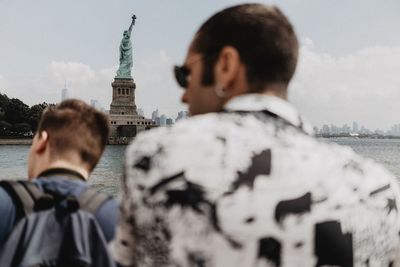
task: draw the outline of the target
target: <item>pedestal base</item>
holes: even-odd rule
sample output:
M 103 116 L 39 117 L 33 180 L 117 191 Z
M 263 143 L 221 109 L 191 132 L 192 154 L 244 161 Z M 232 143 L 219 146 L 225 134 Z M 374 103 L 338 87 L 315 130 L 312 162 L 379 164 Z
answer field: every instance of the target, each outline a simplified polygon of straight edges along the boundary
M 111 129 L 110 136 L 114 136 L 135 137 L 138 132 L 149 129 L 156 126 L 156 123 L 150 119 L 146 119 L 145 117 L 137 115 L 128 115 L 110 114 L 110 123 Z
M 128 144 L 138 133 L 152 128 L 157 127 L 156 123 L 150 119 L 146 119 L 145 117 L 138 115 L 135 102 L 135 93 L 136 85 L 133 79 L 129 78 L 130 79 L 115 78 L 113 83 L 111 84 L 113 89 L 113 96 L 109 114 L 111 132 L 110 133 L 109 144 Z
M 110 106 L 110 114 L 129 115 L 137 115 L 137 111 L 135 101 L 135 93 L 136 85 L 133 79 L 125 79 L 115 78 L 113 83 L 111 84 L 113 89 L 113 95 L 112 102 Z

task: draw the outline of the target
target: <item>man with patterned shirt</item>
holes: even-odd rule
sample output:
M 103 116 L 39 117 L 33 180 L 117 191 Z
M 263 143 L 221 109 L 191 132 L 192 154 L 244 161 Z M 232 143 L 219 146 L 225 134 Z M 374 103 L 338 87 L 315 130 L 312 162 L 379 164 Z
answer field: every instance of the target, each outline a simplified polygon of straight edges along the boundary
M 256 4 L 245 4 L 226 9 L 214 15 L 202 25 L 191 44 L 184 65 L 175 69 L 176 80 L 185 90 L 182 99 L 188 106 L 193 117 L 170 128 L 160 128 L 138 136 L 127 151 L 120 224 L 112 247 L 116 259 L 124 266 L 300 266 L 395 266 L 398 262 L 399 232 L 400 228 L 398 208 L 399 194 L 395 178 L 380 165 L 356 155 L 351 149 L 321 142 L 310 134 L 310 129 L 297 112 L 287 101 L 287 88 L 295 70 L 298 52 L 298 42 L 291 24 L 278 8 Z

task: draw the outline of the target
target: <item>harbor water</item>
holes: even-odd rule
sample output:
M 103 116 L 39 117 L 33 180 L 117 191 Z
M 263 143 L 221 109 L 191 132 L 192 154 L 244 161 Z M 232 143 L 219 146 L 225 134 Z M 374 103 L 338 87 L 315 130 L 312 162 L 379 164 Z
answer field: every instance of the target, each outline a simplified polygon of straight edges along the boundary
M 372 159 L 382 164 L 396 176 L 400 180 L 400 139 L 380 139 L 346 138 L 333 138 L 331 139 L 324 139 L 325 142 L 334 142 L 343 145 L 349 146 L 355 151 L 361 155 Z M 102 191 L 109 193 L 113 195 L 117 195 L 119 190 L 119 183 L 123 173 L 124 157 L 126 146 L 119 145 L 107 146 L 101 159 L 91 176 L 90 184 Z M 26 179 L 26 165 L 29 149 L 29 145 L 0 145 L 0 179 Z

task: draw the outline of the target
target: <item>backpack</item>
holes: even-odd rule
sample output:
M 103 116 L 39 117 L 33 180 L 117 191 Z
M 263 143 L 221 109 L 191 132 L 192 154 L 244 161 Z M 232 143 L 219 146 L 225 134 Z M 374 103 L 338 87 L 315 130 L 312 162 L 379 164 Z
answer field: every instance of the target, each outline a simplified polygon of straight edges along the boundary
M 112 267 L 116 266 L 109 253 L 104 235 L 94 216 L 97 210 L 109 197 L 90 188 L 85 189 L 78 197 L 70 196 L 63 196 L 42 192 L 34 183 L 26 181 L 1 181 L 0 185 L 9 193 L 15 203 L 17 212 L 14 227 L 6 242 L 0 250 L 0 267 L 104 267 Z

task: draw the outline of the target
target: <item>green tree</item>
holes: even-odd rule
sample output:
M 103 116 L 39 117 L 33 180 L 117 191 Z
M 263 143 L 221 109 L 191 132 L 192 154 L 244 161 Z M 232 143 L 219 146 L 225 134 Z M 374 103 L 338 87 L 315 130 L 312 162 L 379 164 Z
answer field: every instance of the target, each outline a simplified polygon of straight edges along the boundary
M 3 94 L 0 93 L 0 112 L 4 112 L 9 102 L 9 97 L 8 99 L 7 95 Z
M 0 136 L 29 136 L 36 131 L 41 117 L 43 112 L 46 108 L 50 106 L 54 106 L 54 104 L 48 104 L 44 102 L 43 103 L 34 105 L 30 107 L 20 100 L 15 98 L 8 98 L 8 96 L 0 93 Z
M 16 123 L 10 127 L 10 131 L 13 136 L 20 136 L 18 137 L 25 136 L 32 136 L 32 133 L 30 124 L 26 123 Z
M 9 136 L 10 134 L 10 132 L 11 124 L 10 124 L 5 121 L 0 121 L 0 136 Z
M 24 103 L 20 100 L 19 99 L 11 98 L 5 109 L 5 112 L 4 117 L 6 121 L 12 124 L 21 123 L 28 123 L 29 106 Z
M 50 105 L 44 102 L 43 103 L 34 105 L 30 108 L 28 117 L 29 121 L 29 123 L 33 132 L 36 132 L 38 125 L 40 119 L 44 110 Z

